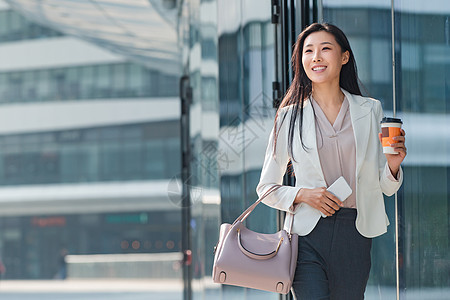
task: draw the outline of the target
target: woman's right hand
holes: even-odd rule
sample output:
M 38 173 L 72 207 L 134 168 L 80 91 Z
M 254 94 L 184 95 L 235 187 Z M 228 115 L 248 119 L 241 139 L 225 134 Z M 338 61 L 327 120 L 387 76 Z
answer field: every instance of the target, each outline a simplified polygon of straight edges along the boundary
M 331 216 L 338 210 L 343 206 L 343 202 L 341 201 L 324 187 L 309 189 L 305 188 L 301 188 L 298 192 L 294 201 L 294 203 L 299 203 L 303 202 L 316 209 L 317 209 L 327 216 Z

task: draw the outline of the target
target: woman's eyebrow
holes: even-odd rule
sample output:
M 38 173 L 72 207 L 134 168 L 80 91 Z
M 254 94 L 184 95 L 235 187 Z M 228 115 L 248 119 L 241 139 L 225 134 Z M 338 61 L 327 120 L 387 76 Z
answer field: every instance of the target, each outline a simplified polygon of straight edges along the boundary
M 326 44 L 333 45 L 331 42 L 324 42 L 320 43 L 320 45 Z M 313 46 L 313 44 L 309 44 L 303 47 L 308 47 Z

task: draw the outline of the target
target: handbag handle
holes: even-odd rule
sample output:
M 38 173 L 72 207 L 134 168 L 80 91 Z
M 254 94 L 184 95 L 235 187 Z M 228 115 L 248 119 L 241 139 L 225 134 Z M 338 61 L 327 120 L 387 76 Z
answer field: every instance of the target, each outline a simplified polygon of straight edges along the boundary
M 269 188 L 269 190 L 265 192 L 262 196 L 249 207 L 234 221 L 232 225 L 235 225 L 238 221 L 243 222 L 250 214 L 256 207 L 259 203 L 271 193 L 277 190 L 282 187 L 282 185 L 276 184 Z M 288 232 L 289 236 L 290 235 L 292 230 L 294 214 L 290 213 L 292 215 Z
M 237 228 L 238 238 L 238 244 L 241 251 L 247 256 L 253 259 L 263 260 L 272 258 L 277 254 L 280 247 L 284 239 L 281 237 L 275 249 L 269 253 L 265 254 L 258 254 L 246 249 L 242 243 L 241 238 L 241 230 Z

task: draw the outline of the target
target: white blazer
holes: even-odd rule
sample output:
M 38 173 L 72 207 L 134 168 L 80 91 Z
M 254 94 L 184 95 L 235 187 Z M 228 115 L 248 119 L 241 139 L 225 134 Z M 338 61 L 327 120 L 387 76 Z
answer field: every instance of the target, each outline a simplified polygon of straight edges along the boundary
M 383 193 L 391 197 L 400 187 L 403 180 L 403 173 L 401 167 L 397 176 L 398 181 L 394 181 L 388 178 L 389 170 L 378 136 L 380 129 L 380 122 L 383 116 L 381 104 L 378 100 L 351 94 L 342 89 L 349 102 L 349 108 L 356 144 L 356 204 L 357 210 L 356 227 L 360 234 L 369 238 L 378 236 L 386 232 L 389 221 L 385 211 Z M 292 232 L 304 236 L 311 232 L 321 217 L 320 211 L 304 203 L 292 205 L 297 193 L 301 188 L 310 188 L 327 187 L 321 167 L 317 149 L 314 113 L 310 102 L 306 101 L 304 109 L 303 134 L 304 143 L 308 151 L 303 150 L 299 136 L 299 115 L 296 120 L 293 142 L 293 150 L 295 161 L 291 159 L 296 181 L 295 186 L 283 186 L 265 198 L 262 202 L 271 207 L 291 213 L 286 216 L 284 227 L 286 230 L 290 223 L 290 219 L 294 217 Z M 275 158 L 273 156 L 273 127 L 270 134 L 260 178 L 256 191 L 260 198 L 272 185 L 281 185 L 287 164 L 291 157 L 288 151 L 288 135 L 292 106 L 288 106 L 280 110 L 277 122 L 278 135 Z M 287 114 L 282 125 L 283 114 Z

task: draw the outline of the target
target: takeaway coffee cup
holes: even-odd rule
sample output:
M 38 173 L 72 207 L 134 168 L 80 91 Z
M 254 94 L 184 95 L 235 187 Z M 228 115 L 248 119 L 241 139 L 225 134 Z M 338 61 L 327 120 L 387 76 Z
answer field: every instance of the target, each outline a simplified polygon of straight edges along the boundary
M 398 143 L 392 138 L 396 136 L 401 136 L 401 132 L 400 131 L 402 124 L 402 123 L 401 119 L 396 118 L 384 117 L 381 122 L 382 138 L 383 153 L 392 154 L 397 154 L 399 153 L 394 150 L 394 147 L 389 146 L 394 143 Z

